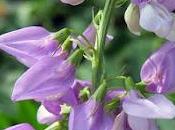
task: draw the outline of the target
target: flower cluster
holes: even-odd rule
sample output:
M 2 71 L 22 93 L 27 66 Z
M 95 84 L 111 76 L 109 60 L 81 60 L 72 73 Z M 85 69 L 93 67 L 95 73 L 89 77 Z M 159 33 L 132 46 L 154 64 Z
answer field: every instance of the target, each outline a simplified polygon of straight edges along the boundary
M 175 83 L 174 79 L 175 75 L 175 62 L 173 58 L 175 53 L 174 36 L 174 20 L 172 10 L 175 9 L 175 2 L 168 0 L 163 1 L 159 0 L 132 0 L 125 14 L 125 19 L 130 30 L 134 33 L 138 35 L 140 34 L 140 26 L 147 30 L 156 33 L 159 37 L 164 37 L 169 40 L 164 46 L 150 56 L 145 62 L 142 67 L 140 75 L 142 85 L 146 86 L 144 90 L 140 89 L 136 83 L 129 77 L 121 76 L 117 76 L 118 79 L 123 80 L 125 83 L 122 88 L 118 88 L 110 90 L 107 89 L 108 85 L 108 77 L 103 77 L 97 89 L 90 81 L 76 79 L 76 69 L 81 62 L 82 56 L 91 61 L 98 52 L 99 42 L 101 26 L 99 21 L 104 20 L 103 13 L 101 17 L 97 14 L 98 19 L 89 25 L 82 35 L 77 35 L 77 38 L 73 37 L 73 31 L 69 29 L 65 28 L 57 32 L 50 32 L 41 27 L 35 26 L 24 28 L 4 34 L 0 36 L 0 49 L 16 58 L 21 63 L 28 67 L 27 71 L 17 80 L 14 86 L 11 99 L 14 101 L 29 100 L 34 100 L 41 104 L 37 113 L 37 121 L 42 124 L 55 125 L 55 123 L 68 120 L 68 129 L 71 130 L 157 130 L 159 129 L 156 123 L 156 119 L 171 119 L 175 117 L 175 106 L 163 93 L 175 93 Z M 35 130 L 32 126 L 26 123 L 25 123 L 7 128 L 6 130 Z M 61 0 L 62 2 L 74 5 L 80 4 L 84 0 Z M 113 37 L 109 35 L 105 35 L 106 43 L 111 41 Z M 60 125 L 56 125 L 55 128 L 61 127 Z M 107 2 L 107 6 L 111 4 Z

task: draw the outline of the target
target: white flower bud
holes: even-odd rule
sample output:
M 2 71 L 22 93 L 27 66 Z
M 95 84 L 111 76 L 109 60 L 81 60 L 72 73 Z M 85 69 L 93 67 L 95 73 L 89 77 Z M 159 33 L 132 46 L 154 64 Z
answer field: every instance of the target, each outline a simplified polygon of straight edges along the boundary
M 140 17 L 139 7 L 136 5 L 132 3 L 131 3 L 128 7 L 125 13 L 124 18 L 128 28 L 132 33 L 136 35 L 140 35 L 140 31 L 141 29 L 139 25 L 139 21 Z

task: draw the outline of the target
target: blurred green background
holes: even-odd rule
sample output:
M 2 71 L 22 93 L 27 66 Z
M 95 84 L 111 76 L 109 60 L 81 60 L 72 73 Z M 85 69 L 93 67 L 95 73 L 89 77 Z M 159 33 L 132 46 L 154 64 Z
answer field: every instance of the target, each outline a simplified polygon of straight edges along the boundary
M 105 0 L 86 0 L 86 2 L 80 5 L 75 7 L 63 4 L 58 0 L 0 0 L 0 34 L 1 34 L 24 27 L 33 25 L 37 25 L 42 26 L 51 31 L 57 31 L 64 27 L 69 27 L 75 29 L 80 33 L 91 23 L 92 14 L 92 10 L 102 9 Z M 125 11 L 128 4 L 127 3 L 119 8 L 115 10 L 114 15 L 111 21 L 109 32 L 111 34 L 115 37 L 111 44 L 106 47 L 106 69 L 109 76 L 122 74 L 126 75 L 130 75 L 136 80 L 134 81 L 139 81 L 139 73 L 141 66 L 148 56 L 155 50 L 160 46 L 163 41 L 162 39 L 157 38 L 154 34 L 142 31 L 142 36 L 138 37 L 133 35 L 128 31 L 125 23 L 123 17 Z M 46 127 L 37 123 L 36 116 L 37 109 L 39 105 L 34 102 L 30 101 L 25 101 L 17 103 L 13 103 L 10 99 L 11 92 L 16 79 L 28 68 L 19 63 L 12 57 L 0 51 L 0 130 L 12 125 L 23 122 L 27 122 L 32 124 L 37 130 L 41 130 Z M 80 67 L 77 72 L 77 77 L 84 79 L 91 79 L 91 70 L 90 63 L 85 61 Z M 175 130 L 175 120 L 159 120 L 159 125 L 161 130 Z M 111 83 L 110 87 L 114 87 L 120 85 L 116 82 Z

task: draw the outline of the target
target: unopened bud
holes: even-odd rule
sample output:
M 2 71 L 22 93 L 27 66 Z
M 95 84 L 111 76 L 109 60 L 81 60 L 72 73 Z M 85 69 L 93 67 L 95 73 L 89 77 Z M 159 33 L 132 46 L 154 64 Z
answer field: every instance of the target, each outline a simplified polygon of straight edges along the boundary
M 139 25 L 140 14 L 139 7 L 136 5 L 132 3 L 128 6 L 128 7 L 125 13 L 124 18 L 128 28 L 132 33 L 136 35 L 140 35 L 141 29 Z

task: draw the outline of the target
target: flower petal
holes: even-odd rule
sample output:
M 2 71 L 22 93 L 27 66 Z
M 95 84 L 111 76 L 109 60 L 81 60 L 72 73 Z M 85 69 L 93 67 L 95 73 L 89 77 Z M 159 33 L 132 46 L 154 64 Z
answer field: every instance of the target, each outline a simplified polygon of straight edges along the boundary
M 171 119 L 175 117 L 175 107 L 172 102 L 168 100 L 165 96 L 157 94 L 147 99 L 143 99 L 139 97 L 139 96 L 135 91 L 131 91 L 129 94 L 129 95 L 123 102 L 122 107 L 123 105 L 123 110 L 129 115 L 144 118 L 148 118 L 152 119 L 159 118 Z
M 74 81 L 75 71 L 75 70 L 74 66 L 69 63 L 61 58 L 59 57 L 45 57 L 40 60 L 23 74 L 17 81 L 14 88 L 12 95 L 12 100 L 16 101 L 30 99 L 41 100 L 50 99 L 55 99 L 59 98 L 70 88 Z
M 39 123 L 44 124 L 51 124 L 60 119 L 61 117 L 59 115 L 55 115 L 47 111 L 47 109 L 42 105 L 41 105 L 38 110 L 37 115 L 37 119 Z
M 175 44 L 172 42 L 168 42 L 166 43 L 165 43 L 163 47 L 162 47 L 152 55 L 146 61 L 143 65 L 141 71 L 141 77 L 142 81 L 144 81 L 148 87 L 148 89 L 150 92 L 161 93 L 174 92 L 175 90 L 175 82 L 174 78 L 175 74 L 175 68 L 174 70 L 175 64 L 174 58 L 175 52 Z
M 30 67 L 38 60 L 45 56 L 48 56 L 53 54 L 56 50 L 58 47 L 58 43 L 54 40 L 44 39 L 46 40 L 31 40 L 23 41 L 8 43 L 4 43 L 0 44 L 0 49 L 1 49 L 11 55 L 15 57 L 21 62 L 27 66 Z
M 120 112 L 115 119 L 115 121 L 114 121 L 112 130 L 132 130 L 129 126 L 127 121 L 127 117 L 126 112 L 125 114 L 122 110 L 121 114 Z M 135 130 L 134 128 L 133 130 Z
M 19 124 L 5 129 L 6 130 L 34 130 L 34 129 L 31 125 L 26 123 L 21 123 L 23 124 Z
M 85 103 L 74 107 L 73 108 L 70 114 L 69 121 L 69 130 L 111 130 L 113 122 L 113 118 L 112 118 L 104 112 L 102 106 L 97 102 L 92 99 L 88 99 L 90 100 Z
M 126 91 L 123 89 L 116 89 L 108 91 L 106 95 L 105 100 L 108 101 L 112 100 L 116 98 L 120 98 L 119 99 L 126 95 Z
M 140 7 L 140 26 L 146 30 L 149 31 L 156 33 L 158 36 L 162 37 L 166 37 L 170 31 L 173 23 L 173 18 L 171 13 L 163 6 L 157 2 L 152 1 L 152 2 L 149 3 L 142 7 Z
M 5 43 L 20 41 L 25 41 L 26 39 L 29 40 L 36 40 L 46 37 L 52 33 L 49 32 L 45 29 L 41 27 L 37 26 L 30 26 L 32 27 L 27 27 L 20 29 L 19 29 L 15 31 L 10 32 L 2 35 L 0 35 L 0 43 Z
M 72 5 L 75 5 L 73 6 L 80 4 L 84 2 L 86 0 L 61 0 L 61 2 Z
M 133 129 L 131 130 L 158 130 L 158 128 L 155 122 L 155 120 L 151 119 L 140 118 L 138 117 L 128 115 L 128 122 L 129 126 Z
M 167 9 L 171 11 L 175 10 L 175 4 L 174 0 L 157 0 L 160 4 L 164 5 Z

